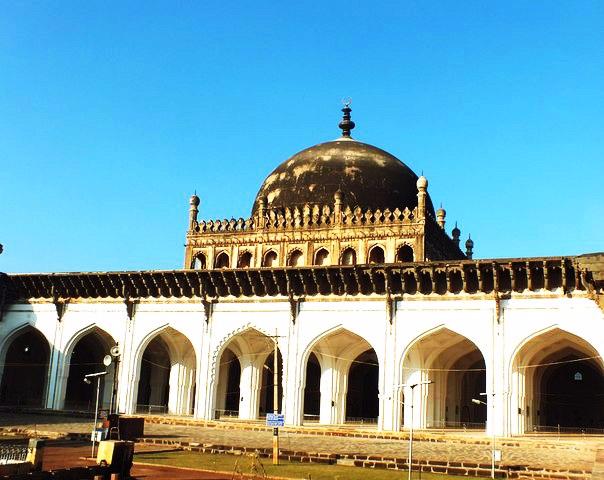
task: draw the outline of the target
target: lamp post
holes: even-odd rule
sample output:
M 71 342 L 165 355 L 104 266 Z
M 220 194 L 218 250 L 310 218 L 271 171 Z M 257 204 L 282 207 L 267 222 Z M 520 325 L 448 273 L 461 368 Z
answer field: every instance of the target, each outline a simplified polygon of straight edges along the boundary
M 411 480 L 412 470 L 413 441 L 413 437 L 414 399 L 414 390 L 417 386 L 422 385 L 426 385 L 434 383 L 432 380 L 428 380 L 424 381 L 418 382 L 411 384 L 404 384 L 400 386 L 407 387 L 411 389 L 410 407 L 411 411 L 409 441 L 408 466 L 408 479 Z
M 495 477 L 495 431 L 493 423 L 494 423 L 494 416 L 492 415 L 491 423 L 490 427 L 492 431 L 491 459 L 491 478 L 494 479 Z M 472 403 L 480 405 L 484 405 L 487 406 L 487 403 L 483 401 L 478 399 L 472 398 Z M 481 393 L 481 395 L 486 395 L 486 393 Z M 493 409 L 494 407 L 494 401 L 493 403 Z
M 105 371 L 84 375 L 84 382 L 91 385 L 91 378 L 96 378 L 97 382 L 96 396 L 95 411 L 95 415 L 92 434 L 92 446 L 91 457 L 94 458 L 96 438 L 96 431 L 98 420 L 98 409 L 100 390 L 100 379 L 108 373 Z

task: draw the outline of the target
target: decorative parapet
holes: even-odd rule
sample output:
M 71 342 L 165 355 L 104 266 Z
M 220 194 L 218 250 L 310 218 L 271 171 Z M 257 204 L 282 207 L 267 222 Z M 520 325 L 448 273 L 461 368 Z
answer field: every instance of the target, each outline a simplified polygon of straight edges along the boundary
M 8 302 L 27 301 L 31 299 L 52 299 L 53 295 L 68 299 L 85 298 L 122 298 L 123 292 L 128 291 L 131 298 L 164 297 L 168 298 L 271 297 L 295 298 L 319 295 L 428 295 L 436 297 L 449 294 L 492 295 L 501 298 L 515 293 L 540 292 L 553 292 L 567 294 L 577 291 L 601 293 L 601 287 L 593 282 L 594 273 L 583 269 L 575 257 L 543 257 L 487 260 L 407 263 L 376 265 L 295 267 L 230 269 L 87 273 L 35 274 L 5 275 L 1 280 L 5 285 Z
M 264 223 L 260 221 L 262 217 L 215 220 L 193 222 L 193 228 L 189 231 L 190 235 L 209 233 L 236 232 L 246 232 L 260 230 L 260 225 L 264 225 L 263 229 L 274 230 L 304 228 L 313 228 L 330 227 L 334 225 L 352 226 L 383 225 L 400 224 L 404 225 L 413 223 L 417 217 L 417 207 L 412 210 L 406 208 L 401 211 L 398 207 L 393 211 L 387 208 L 383 210 L 379 209 L 374 210 L 368 209 L 364 211 L 359 207 L 353 209 L 348 206 L 342 210 L 329 205 L 314 205 L 306 204 L 302 207 L 288 208 L 281 210 L 270 209 L 263 212 Z

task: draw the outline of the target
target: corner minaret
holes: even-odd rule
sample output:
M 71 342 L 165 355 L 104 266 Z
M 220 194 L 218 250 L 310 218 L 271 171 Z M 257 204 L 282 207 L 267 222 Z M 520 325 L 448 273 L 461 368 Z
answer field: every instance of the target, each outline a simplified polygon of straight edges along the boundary
M 198 216 L 200 201 L 199 197 L 195 194 L 190 197 L 189 204 L 190 204 L 189 213 L 189 229 L 190 231 L 194 229 L 197 222 Z

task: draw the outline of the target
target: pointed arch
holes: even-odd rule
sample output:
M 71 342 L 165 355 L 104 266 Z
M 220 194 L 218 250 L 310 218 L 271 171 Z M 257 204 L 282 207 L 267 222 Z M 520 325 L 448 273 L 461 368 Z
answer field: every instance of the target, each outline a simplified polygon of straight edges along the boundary
M 523 433 L 527 431 L 547 431 L 561 426 L 568 430 L 580 431 L 586 428 L 604 428 L 604 364 L 598 350 L 588 341 L 556 325 L 552 325 L 528 336 L 519 343 L 510 358 L 510 394 L 511 430 L 515 433 Z
M 415 257 L 413 247 L 407 244 L 403 244 L 398 247 L 396 257 L 397 262 L 413 262 Z
M 101 408 L 108 407 L 111 401 L 112 389 L 114 378 L 114 371 L 105 367 L 102 362 L 104 357 L 116 343 L 113 337 L 95 324 L 89 324 L 72 335 L 65 345 L 62 366 L 63 376 L 66 380 L 60 384 L 60 397 L 62 401 L 62 407 L 70 410 L 89 411 L 94 409 L 95 397 L 95 387 L 83 383 L 84 375 L 105 371 L 109 372 L 100 381 L 101 392 L 100 399 Z
M 351 247 L 346 247 L 342 252 L 340 256 L 340 264 L 343 265 L 356 265 L 357 261 L 357 256 L 356 251 L 355 249 Z
M 240 419 L 255 419 L 268 411 L 272 411 L 274 386 L 272 380 L 275 367 L 273 363 L 274 343 L 270 336 L 261 329 L 248 324 L 230 333 L 216 347 L 212 363 L 212 379 L 210 389 L 212 393 L 212 416 L 218 418 L 224 414 L 237 414 Z M 277 396 L 281 405 L 283 393 L 283 361 L 279 347 L 278 356 L 277 373 L 280 379 Z M 238 405 L 231 405 L 228 413 L 226 407 L 229 402 L 229 395 L 236 390 L 239 400 Z M 238 363 L 238 369 L 232 367 L 234 361 Z M 237 378 L 232 378 L 234 374 Z
M 325 266 L 330 264 L 330 254 L 326 247 L 321 247 L 315 252 L 313 264 L 319 266 Z
M 427 381 L 434 382 L 430 386 L 424 385 L 413 390 L 413 402 L 417 405 L 421 405 L 420 414 L 413 417 L 414 427 L 421 428 L 431 427 L 444 428 L 448 427 L 485 428 L 487 410 L 483 405 L 477 405 L 471 400 L 478 397 L 480 393 L 486 391 L 486 366 L 485 357 L 480 347 L 470 338 L 442 324 L 419 335 L 407 345 L 400 360 L 401 384 L 410 384 Z M 404 414 L 405 427 L 409 427 L 411 420 L 411 410 L 405 405 Z M 410 390 L 404 389 L 400 393 L 411 394 Z
M 188 415 L 193 413 L 195 390 L 195 376 L 197 364 L 197 357 L 195 349 L 190 339 L 184 334 L 168 324 L 164 324 L 146 335 L 135 350 L 135 360 L 136 384 L 133 390 L 135 396 L 134 400 L 136 410 L 142 413 L 169 413 L 179 415 Z
M 299 248 L 295 248 L 289 252 L 287 260 L 287 265 L 290 266 L 304 266 L 304 257 L 303 252 Z
M 278 255 L 276 251 L 272 249 L 271 249 L 264 253 L 262 264 L 263 267 L 274 267 L 278 266 Z
M 371 246 L 368 252 L 368 262 L 366 263 L 373 264 L 381 264 L 385 263 L 385 250 L 383 246 L 378 244 Z
M 216 257 L 214 267 L 217 269 L 225 269 L 230 268 L 230 259 L 229 254 L 225 251 L 221 251 Z
M 252 253 L 249 251 L 244 251 L 240 253 L 238 261 L 238 268 L 249 268 L 252 266 L 252 262 L 253 258 Z
M 15 328 L 7 335 L 0 349 L 0 404 L 5 405 L 42 407 L 45 402 L 49 372 L 50 358 L 50 345 L 43 333 L 32 325 L 28 323 Z
M 308 421 L 316 421 L 317 405 L 319 406 L 319 422 L 325 424 L 341 424 L 347 421 L 356 421 L 360 419 L 376 421 L 379 414 L 378 392 L 380 363 L 376 352 L 371 343 L 360 335 L 338 324 L 314 337 L 302 351 L 299 376 L 302 380 L 299 401 L 301 418 Z M 319 392 L 308 393 L 312 390 L 319 384 Z M 306 404 L 310 400 L 311 404 Z
M 191 267 L 193 269 L 198 270 L 202 270 L 207 268 L 207 261 L 206 256 L 203 252 L 199 252 L 194 255 L 194 256 L 192 260 Z

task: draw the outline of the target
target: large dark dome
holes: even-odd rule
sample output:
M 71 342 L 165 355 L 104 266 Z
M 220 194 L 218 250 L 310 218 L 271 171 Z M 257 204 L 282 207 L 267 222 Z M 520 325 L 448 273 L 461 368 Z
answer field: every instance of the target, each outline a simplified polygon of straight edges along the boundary
M 306 149 L 294 155 L 276 168 L 265 180 L 257 194 L 252 213 L 256 212 L 261 197 L 266 197 L 268 208 L 302 207 L 305 203 L 324 205 L 334 204 L 334 195 L 339 189 L 342 193 L 342 203 L 353 208 L 359 206 L 363 209 L 403 209 L 407 207 L 411 210 L 417 206 L 417 175 L 408 167 L 394 156 L 376 147 L 347 138 L 341 138 L 335 141 L 323 143 Z M 426 204 L 427 212 L 434 217 L 434 208 L 428 194 Z

